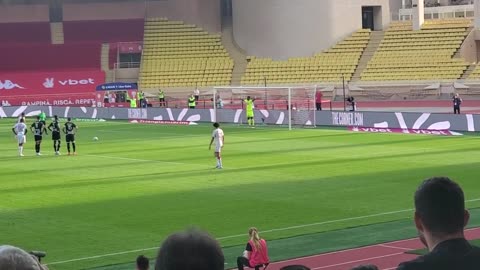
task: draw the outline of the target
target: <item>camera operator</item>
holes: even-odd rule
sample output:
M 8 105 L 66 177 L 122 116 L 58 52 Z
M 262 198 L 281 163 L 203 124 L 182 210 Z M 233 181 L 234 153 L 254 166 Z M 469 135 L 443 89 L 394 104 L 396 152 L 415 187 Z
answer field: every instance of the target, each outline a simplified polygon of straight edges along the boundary
M 350 96 L 346 98 L 346 99 L 348 106 L 350 106 L 349 112 L 350 111 L 356 111 L 356 103 L 354 97 Z

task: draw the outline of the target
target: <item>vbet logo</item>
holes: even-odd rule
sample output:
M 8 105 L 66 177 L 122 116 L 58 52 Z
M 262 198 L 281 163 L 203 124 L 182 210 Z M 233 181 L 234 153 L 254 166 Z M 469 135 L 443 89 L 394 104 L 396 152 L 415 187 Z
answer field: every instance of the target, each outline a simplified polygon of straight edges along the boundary
M 53 88 L 54 86 L 54 78 L 46 78 L 44 83 L 43 84 L 44 87 L 48 89 Z
M 0 80 L 0 90 L 4 90 L 3 89 L 7 90 L 11 90 L 15 88 L 24 89 L 26 89 L 25 88 L 16 83 L 15 83 L 10 80 L 3 80 L 5 81 Z
M 86 79 L 79 79 L 81 80 L 73 79 L 59 80 L 56 82 L 63 86 L 68 86 L 87 85 L 95 85 L 95 82 L 93 78 L 88 78 Z M 55 78 L 45 78 L 43 85 L 45 88 L 50 89 L 55 87 Z

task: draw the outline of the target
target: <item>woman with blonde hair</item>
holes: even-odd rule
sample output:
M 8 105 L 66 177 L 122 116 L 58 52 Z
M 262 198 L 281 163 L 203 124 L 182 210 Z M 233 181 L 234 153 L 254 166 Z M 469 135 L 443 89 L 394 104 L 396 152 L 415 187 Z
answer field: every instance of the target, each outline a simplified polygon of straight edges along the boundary
M 265 240 L 260 237 L 257 228 L 253 227 L 248 230 L 249 240 L 243 253 L 243 256 L 238 257 L 237 262 L 238 270 L 243 270 L 245 266 L 258 270 L 263 266 L 267 267 L 269 263 L 268 250 L 267 244 Z

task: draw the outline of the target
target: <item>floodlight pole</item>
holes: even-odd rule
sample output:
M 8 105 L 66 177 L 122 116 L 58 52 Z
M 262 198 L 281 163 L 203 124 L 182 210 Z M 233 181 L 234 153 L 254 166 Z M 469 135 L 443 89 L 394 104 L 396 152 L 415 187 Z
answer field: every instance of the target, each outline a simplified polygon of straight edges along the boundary
M 346 110 L 346 101 L 345 86 L 345 78 L 344 74 L 342 74 L 342 78 L 343 94 L 344 110 L 345 112 Z

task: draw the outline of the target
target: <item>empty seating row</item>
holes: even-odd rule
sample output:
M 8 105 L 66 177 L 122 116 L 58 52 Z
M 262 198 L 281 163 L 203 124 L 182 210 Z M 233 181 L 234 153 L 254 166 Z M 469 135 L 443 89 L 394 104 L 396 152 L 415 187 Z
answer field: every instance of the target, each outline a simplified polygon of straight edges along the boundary
M 360 58 L 369 41 L 370 35 L 370 30 L 359 30 L 350 36 L 324 52 L 316 54 L 312 57 L 291 58 L 285 61 L 277 61 L 267 58 L 247 57 L 249 62 L 245 73 L 242 79 L 242 84 L 262 84 L 266 82 L 271 84 L 288 83 L 320 83 L 324 82 L 331 83 L 337 83 L 343 80 L 350 80 L 354 72 Z
M 475 67 L 475 68 L 469 76 L 468 79 L 480 79 L 480 65 L 477 64 Z
M 0 44 L 22 44 L 27 43 L 34 44 L 38 43 L 47 44 L 51 44 L 50 22 L 26 22 L 24 23 L 0 23 Z
M 202 29 L 190 24 L 186 24 L 181 21 L 169 21 L 164 18 L 148 18 L 145 23 L 144 48 L 139 82 L 142 89 L 154 89 L 160 87 L 200 86 L 229 85 L 231 80 L 233 67 L 233 62 L 228 53 L 223 46 L 221 42 L 221 35 L 217 34 L 210 34 Z
M 104 20 L 82 21 L 67 21 L 63 22 L 64 35 L 65 43 L 92 42 L 104 43 L 109 42 L 117 42 L 140 41 L 143 39 L 143 34 L 144 20 L 140 19 L 127 19 L 123 20 Z
M 413 31 L 411 22 L 393 22 L 386 33 L 377 50 L 367 65 L 366 69 L 361 73 L 361 80 L 368 81 L 409 80 L 418 80 L 459 79 L 466 69 L 468 64 L 464 60 L 452 58 L 453 56 L 460 47 L 467 34 L 466 30 L 472 24 L 471 20 L 461 20 L 442 20 L 426 21 L 421 30 L 417 31 Z
M 101 51 L 101 44 L 64 44 L 60 45 L 40 44 L 25 44 L 12 46 L 6 45 L 0 45 L 0 57 L 2 60 L 2 65 L 0 65 L 0 70 L 12 70 L 39 71 L 54 70 L 77 69 L 100 69 Z

